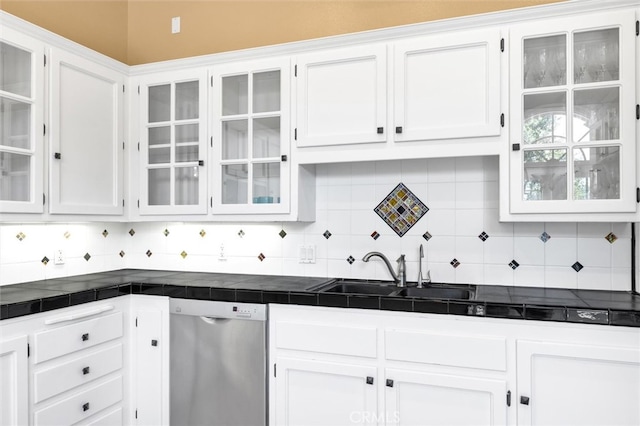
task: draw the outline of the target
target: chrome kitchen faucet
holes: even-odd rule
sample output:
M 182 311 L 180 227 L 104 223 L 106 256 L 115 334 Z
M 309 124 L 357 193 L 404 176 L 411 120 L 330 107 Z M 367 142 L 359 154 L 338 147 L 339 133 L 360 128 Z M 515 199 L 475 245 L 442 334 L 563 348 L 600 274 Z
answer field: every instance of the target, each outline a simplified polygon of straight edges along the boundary
M 373 251 L 365 254 L 362 260 L 367 263 L 370 259 L 370 258 L 376 256 L 381 258 L 384 262 L 389 271 L 393 278 L 394 283 L 399 287 L 406 287 L 406 274 L 405 255 L 401 254 L 397 261 L 398 265 L 398 269 L 397 274 L 393 269 L 390 262 L 387 257 L 383 254 L 379 252 Z

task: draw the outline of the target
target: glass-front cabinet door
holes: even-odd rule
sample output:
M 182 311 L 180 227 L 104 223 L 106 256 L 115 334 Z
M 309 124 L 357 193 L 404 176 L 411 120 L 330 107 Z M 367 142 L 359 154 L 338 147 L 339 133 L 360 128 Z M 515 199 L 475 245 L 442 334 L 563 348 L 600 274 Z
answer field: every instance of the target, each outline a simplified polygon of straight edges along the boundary
M 43 211 L 43 114 L 44 98 L 43 94 L 44 82 L 44 46 L 39 42 L 4 27 L 0 34 L 0 212 L 13 213 L 37 213 Z
M 140 155 L 141 161 L 141 184 L 140 214 L 205 214 L 207 210 L 207 175 L 205 166 L 206 152 L 206 71 L 198 72 L 164 74 L 145 80 L 141 87 L 141 114 L 142 118 Z
M 288 62 L 281 60 L 268 60 L 246 63 L 224 65 L 213 69 L 214 88 L 212 98 L 214 119 L 213 142 L 214 167 L 213 176 L 213 214 L 238 213 L 287 213 L 289 209 L 289 123 L 288 118 L 289 88 Z
M 510 206 L 511 213 L 543 213 L 636 212 L 635 75 L 635 12 L 631 11 L 606 13 L 565 20 L 544 21 L 544 25 L 528 24 L 511 30 L 511 79 Z

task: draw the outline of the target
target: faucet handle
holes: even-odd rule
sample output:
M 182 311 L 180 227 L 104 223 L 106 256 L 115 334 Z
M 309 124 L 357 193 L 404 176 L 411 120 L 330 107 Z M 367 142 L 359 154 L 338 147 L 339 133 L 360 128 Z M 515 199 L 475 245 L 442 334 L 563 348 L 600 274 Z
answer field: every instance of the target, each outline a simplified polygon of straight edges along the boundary
M 430 270 L 427 270 L 426 276 L 423 281 L 425 283 L 431 283 Z

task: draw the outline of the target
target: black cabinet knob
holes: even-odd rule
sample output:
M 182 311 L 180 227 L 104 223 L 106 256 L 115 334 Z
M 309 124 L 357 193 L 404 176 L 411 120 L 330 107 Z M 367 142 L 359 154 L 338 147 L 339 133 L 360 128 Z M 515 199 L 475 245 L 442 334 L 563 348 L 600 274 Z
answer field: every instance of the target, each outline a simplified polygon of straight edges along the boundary
M 90 406 L 90 405 L 88 402 L 82 405 L 83 412 L 84 410 L 85 412 L 89 410 Z
M 151 340 L 151 346 L 158 346 L 158 341 L 156 339 L 152 339 L 154 340 Z
M 369 385 L 373 385 L 374 381 L 374 378 L 370 376 L 367 376 L 366 381 L 367 384 Z
M 199 160 L 198 163 L 199 166 L 204 166 L 205 163 L 204 160 Z
M 391 379 L 387 379 L 386 382 L 386 386 L 389 387 L 393 387 L 394 385 L 394 381 Z
M 55 154 L 54 152 L 54 158 L 57 159 L 61 159 L 61 153 L 56 152 Z
M 518 143 L 514 143 L 516 144 L 512 144 L 512 151 L 519 151 L 520 149 L 520 144 Z
M 525 396 L 521 396 L 520 401 L 521 404 L 524 405 L 529 405 L 530 399 L 529 397 Z
M 383 134 L 384 132 L 384 127 L 377 127 L 377 134 Z
M 90 368 L 88 365 L 86 368 L 85 366 L 82 370 L 83 375 L 86 375 L 90 373 Z
M 89 339 L 89 333 L 86 333 L 82 335 L 82 341 L 88 341 Z
M 395 129 L 395 133 L 397 134 L 401 134 L 403 131 L 403 127 L 401 126 L 397 126 Z

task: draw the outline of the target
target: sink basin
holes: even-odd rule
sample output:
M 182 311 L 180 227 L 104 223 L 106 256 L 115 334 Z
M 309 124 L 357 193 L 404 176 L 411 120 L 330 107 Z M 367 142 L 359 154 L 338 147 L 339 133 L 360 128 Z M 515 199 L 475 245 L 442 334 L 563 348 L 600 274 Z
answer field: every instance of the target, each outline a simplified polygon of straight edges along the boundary
M 412 287 L 404 288 L 398 292 L 399 296 L 426 298 L 449 299 L 458 299 L 469 300 L 473 295 L 473 291 L 467 288 L 449 287 L 426 287 L 422 288 Z
M 398 292 L 398 288 L 390 282 L 381 281 L 341 280 L 335 280 L 316 289 L 319 291 L 325 293 L 338 293 L 361 294 L 385 296 Z

